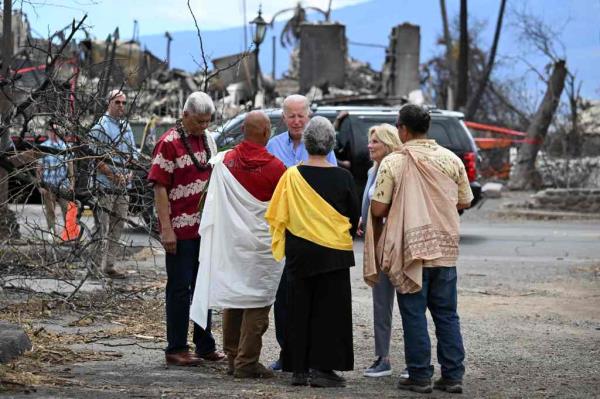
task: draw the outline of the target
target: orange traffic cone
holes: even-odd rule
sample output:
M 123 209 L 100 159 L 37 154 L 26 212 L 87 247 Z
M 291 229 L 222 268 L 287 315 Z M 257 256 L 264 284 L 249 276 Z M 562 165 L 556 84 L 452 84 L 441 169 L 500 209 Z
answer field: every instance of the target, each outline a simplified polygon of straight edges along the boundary
M 80 227 L 77 222 L 77 212 L 78 210 L 76 204 L 73 202 L 69 202 L 65 219 L 66 219 L 66 225 L 64 229 L 61 234 L 61 239 L 64 241 L 68 241 L 75 240 L 79 237 L 80 233 Z

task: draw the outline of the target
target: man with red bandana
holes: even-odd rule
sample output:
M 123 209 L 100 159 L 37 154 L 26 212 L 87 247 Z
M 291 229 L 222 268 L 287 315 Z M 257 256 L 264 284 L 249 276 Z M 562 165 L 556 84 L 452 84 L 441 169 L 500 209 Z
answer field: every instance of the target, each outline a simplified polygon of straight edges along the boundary
M 232 150 L 219 154 L 212 159 L 213 172 L 207 194 L 200 231 L 203 238 L 200 251 L 200 271 L 192 304 L 191 317 L 201 323 L 205 320 L 209 308 L 223 308 L 223 346 L 229 361 L 229 373 L 238 378 L 270 378 L 274 373 L 259 363 L 263 335 L 269 326 L 269 312 L 274 300 L 284 266 L 272 257 L 269 228 L 264 219 L 264 213 L 281 176 L 285 171 L 284 164 L 264 148 L 271 133 L 269 119 L 262 111 L 251 111 L 245 118 L 243 128 L 244 140 Z

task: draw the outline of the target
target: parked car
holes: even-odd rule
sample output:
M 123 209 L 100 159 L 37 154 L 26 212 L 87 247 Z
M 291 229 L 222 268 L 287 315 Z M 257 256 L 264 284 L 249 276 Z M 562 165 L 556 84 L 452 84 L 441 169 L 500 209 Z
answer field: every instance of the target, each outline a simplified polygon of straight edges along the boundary
M 324 116 L 333 122 L 338 114 L 342 111 L 348 112 L 348 116 L 343 119 L 339 127 L 337 134 L 336 156 L 342 160 L 350 161 L 350 170 L 354 177 L 356 184 L 357 193 L 361 196 L 366 184 L 367 172 L 372 165 L 367 148 L 368 140 L 367 133 L 370 127 L 377 124 L 386 123 L 395 125 L 398 114 L 398 108 L 390 107 L 364 106 L 327 106 L 312 108 L 312 115 Z M 451 111 L 432 109 L 430 113 L 432 119 L 428 136 L 436 141 L 440 145 L 454 152 L 464 163 L 474 196 L 472 207 L 481 200 L 481 186 L 478 180 L 477 163 L 478 157 L 477 148 L 470 132 L 463 122 L 464 117 L 462 113 Z M 243 135 L 241 129 L 245 114 L 241 114 L 226 122 L 216 133 L 215 138 L 219 149 L 231 148 L 242 140 Z M 272 136 L 285 132 L 287 128 L 283 120 L 281 109 L 268 109 L 264 111 L 270 117 L 272 128 Z

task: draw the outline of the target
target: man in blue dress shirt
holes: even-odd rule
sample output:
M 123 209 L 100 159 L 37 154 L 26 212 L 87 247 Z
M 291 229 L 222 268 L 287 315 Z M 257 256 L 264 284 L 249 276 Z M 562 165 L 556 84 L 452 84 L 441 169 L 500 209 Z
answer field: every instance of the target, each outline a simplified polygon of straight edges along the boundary
M 112 90 L 108 97 L 108 106 L 107 111 L 90 131 L 90 136 L 92 147 L 98 156 L 95 185 L 97 200 L 99 206 L 98 215 L 101 244 L 98 248 L 101 267 L 106 276 L 112 278 L 124 278 L 125 274 L 115 269 L 115 263 L 120 237 L 128 214 L 129 200 L 126 189 L 131 188 L 132 173 L 127 164 L 133 159 L 137 159 L 138 154 L 131 127 L 125 118 L 126 95 L 121 90 Z
M 310 104 L 307 98 L 301 95 L 295 95 L 287 96 L 283 103 L 283 118 L 289 130 L 280 134 L 270 139 L 267 145 L 267 150 L 283 162 L 286 167 L 293 166 L 308 159 L 308 154 L 303 143 L 302 138 L 305 127 L 310 118 Z M 336 158 L 332 150 L 327 157 L 327 161 L 333 165 L 337 166 Z
M 266 147 L 268 151 L 284 163 L 286 167 L 294 166 L 308 159 L 308 154 L 302 139 L 305 128 L 310 118 L 310 104 L 308 100 L 305 96 L 295 94 L 286 97 L 283 103 L 283 118 L 287 126 L 288 130 L 270 139 Z M 283 348 L 285 333 L 285 324 L 287 316 L 287 273 L 285 267 L 283 272 L 276 296 L 276 300 L 274 306 L 276 337 L 280 348 Z M 327 157 L 327 161 L 337 167 L 337 160 L 332 150 Z M 269 366 L 275 371 L 281 371 L 281 362 L 279 358 Z

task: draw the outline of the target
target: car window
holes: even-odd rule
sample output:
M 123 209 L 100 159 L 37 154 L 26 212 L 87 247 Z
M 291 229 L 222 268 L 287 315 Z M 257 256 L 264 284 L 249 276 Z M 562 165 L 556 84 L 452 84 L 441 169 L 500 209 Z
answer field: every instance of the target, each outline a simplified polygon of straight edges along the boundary
M 433 139 L 440 145 L 447 148 L 454 146 L 451 136 L 452 136 L 452 132 L 448 129 L 448 125 L 441 121 L 436 120 L 432 120 L 431 123 L 430 128 L 427 135 L 431 139 Z
M 469 134 L 461 125 L 459 120 L 455 118 L 433 118 L 430 130 L 428 134 L 431 138 L 433 138 L 441 145 L 456 152 L 457 151 L 471 151 L 472 148 L 471 141 Z
M 241 141 L 242 134 L 241 130 L 243 118 L 238 116 L 232 119 L 225 123 L 225 124 L 218 134 L 216 139 L 216 143 L 218 148 L 228 148 L 232 147 Z
M 271 122 L 271 137 L 282 133 L 286 131 L 287 131 L 287 126 L 282 118 L 278 116 L 276 117 L 270 116 Z
M 352 118 L 353 126 L 354 130 L 361 129 L 359 130 L 364 131 L 364 134 L 367 135 L 369 128 L 375 125 L 385 123 L 391 124 L 392 126 L 395 125 L 396 119 L 397 117 L 394 113 L 389 115 L 365 116 L 359 116 Z
M 346 118 L 341 122 L 339 130 L 336 135 L 336 140 L 335 153 L 336 157 L 340 160 L 348 161 L 351 160 L 352 153 L 351 152 L 352 142 L 353 144 L 352 135 L 352 126 L 350 122 L 350 118 Z

